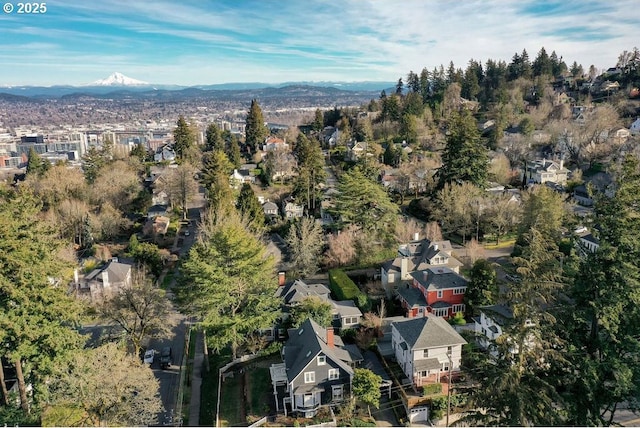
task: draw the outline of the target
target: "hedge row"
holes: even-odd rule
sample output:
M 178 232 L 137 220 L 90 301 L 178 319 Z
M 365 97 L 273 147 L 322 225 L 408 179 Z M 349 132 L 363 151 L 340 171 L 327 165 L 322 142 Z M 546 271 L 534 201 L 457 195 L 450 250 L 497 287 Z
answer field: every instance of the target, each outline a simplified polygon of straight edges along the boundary
M 347 276 L 345 272 L 339 269 L 333 269 L 329 271 L 330 289 L 338 300 L 352 300 L 356 301 L 361 292 L 355 283 Z

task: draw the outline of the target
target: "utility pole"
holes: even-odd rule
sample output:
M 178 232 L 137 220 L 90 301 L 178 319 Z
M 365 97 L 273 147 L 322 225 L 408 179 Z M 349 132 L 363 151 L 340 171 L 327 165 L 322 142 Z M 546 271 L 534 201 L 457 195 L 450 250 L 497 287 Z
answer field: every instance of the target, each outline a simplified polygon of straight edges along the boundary
M 448 359 L 449 359 L 448 376 L 448 383 L 447 400 L 447 404 L 446 425 L 448 428 L 449 424 L 450 408 L 451 394 L 451 381 L 452 359 L 452 349 L 451 346 L 447 353 Z

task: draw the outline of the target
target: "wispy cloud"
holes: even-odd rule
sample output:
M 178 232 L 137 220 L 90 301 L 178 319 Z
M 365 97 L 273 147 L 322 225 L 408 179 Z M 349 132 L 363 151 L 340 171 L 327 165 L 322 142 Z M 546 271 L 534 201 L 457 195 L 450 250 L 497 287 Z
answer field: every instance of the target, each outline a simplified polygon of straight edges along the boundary
M 324 0 L 298 1 L 229 0 L 173 2 L 144 2 L 136 0 L 108 0 L 100 2 L 85 2 L 78 0 L 58 0 L 37 22 L 21 19 L 14 15 L 3 17 L 3 44 L 0 48 L 0 61 L 4 66 L 1 83 L 82 83 L 94 80 L 114 70 L 131 73 L 133 77 L 153 82 L 191 84 L 229 81 L 336 80 L 394 80 L 412 70 L 430 69 L 450 61 L 463 69 L 471 58 L 484 61 L 489 58 L 509 61 L 514 53 L 526 48 L 533 59 L 541 47 L 555 51 L 567 61 L 602 67 L 613 66 L 619 53 L 637 44 L 637 21 L 630 17 L 637 7 L 637 0 L 610 1 L 605 0 L 561 1 L 472 0 L 457 2 L 445 0 L 407 0 L 400 2 L 373 0 L 346 0 L 339 2 Z M 27 56 L 32 63 L 43 65 L 43 71 L 21 72 Z M 66 82 L 52 81 L 65 75 Z

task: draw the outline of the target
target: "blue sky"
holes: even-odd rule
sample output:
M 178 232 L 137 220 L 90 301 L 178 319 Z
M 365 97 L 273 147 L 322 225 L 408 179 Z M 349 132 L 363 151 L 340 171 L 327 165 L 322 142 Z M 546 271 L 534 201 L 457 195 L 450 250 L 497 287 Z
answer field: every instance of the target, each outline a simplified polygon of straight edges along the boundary
M 27 85 L 84 84 L 103 78 L 116 71 L 131 77 L 153 83 L 191 85 L 235 82 L 336 81 L 395 81 L 412 70 L 416 72 L 453 61 L 456 66 L 464 68 L 471 58 L 485 62 L 488 58 L 510 61 L 514 53 L 526 48 L 532 60 L 543 45 L 549 53 L 554 50 L 569 64 L 575 60 L 586 68 L 593 64 L 600 69 L 615 65 L 618 55 L 638 44 L 637 0 L 526 1 L 518 0 L 265 0 L 251 1 L 235 0 L 187 1 L 53 0 L 46 2 L 47 12 L 37 16 L 0 13 L 0 85 Z

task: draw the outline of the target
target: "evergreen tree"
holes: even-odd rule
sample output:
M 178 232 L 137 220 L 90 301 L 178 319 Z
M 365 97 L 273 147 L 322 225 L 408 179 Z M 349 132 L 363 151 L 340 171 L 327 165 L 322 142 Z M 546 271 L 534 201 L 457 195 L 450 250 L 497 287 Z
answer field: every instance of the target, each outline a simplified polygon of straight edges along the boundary
M 544 47 L 542 47 L 533 63 L 533 76 L 539 76 L 544 75 L 553 76 L 553 65 Z
M 205 149 L 206 151 L 223 150 L 225 149 L 225 143 L 222 137 L 221 132 L 217 125 L 214 123 L 210 123 L 207 128 L 205 135 L 206 142 Z
M 487 148 L 482 144 L 475 120 L 469 111 L 465 110 L 460 113 L 454 112 L 449 125 L 446 146 L 442 155 L 443 166 L 438 170 L 438 188 L 442 189 L 445 183 L 455 183 L 466 181 L 480 187 L 484 186 L 488 173 L 488 159 Z
M 138 159 L 140 162 L 144 162 L 147 158 L 148 154 L 148 152 L 144 145 L 141 143 L 137 143 L 133 148 L 130 153 L 130 157 L 134 157 Z
M 218 352 L 228 346 L 232 349 L 233 358 L 237 357 L 240 347 L 245 344 L 249 335 L 260 329 L 273 326 L 279 312 L 279 301 L 273 297 L 277 284 L 273 259 L 266 254 L 266 249 L 262 243 L 248 231 L 241 221 L 237 213 L 230 213 L 217 216 L 208 215 L 203 224 L 200 233 L 201 239 L 194 244 L 182 266 L 183 282 L 180 298 L 201 320 L 201 325 L 207 332 L 207 342 L 210 348 Z
M 314 119 L 312 123 L 312 129 L 317 132 L 321 131 L 324 127 L 324 117 L 321 110 L 317 108 L 314 115 Z
M 338 188 L 340 192 L 336 199 L 336 210 L 344 223 L 357 225 L 366 231 L 370 231 L 379 236 L 389 233 L 395 225 L 398 208 L 389 198 L 384 189 L 377 183 L 366 177 L 360 169 L 357 167 L 341 175 Z
M 252 230 L 256 232 L 261 231 L 265 223 L 265 218 L 264 211 L 250 184 L 244 183 L 241 188 L 236 205 L 242 216 L 249 225 Z
M 40 206 L 32 196 L 26 193 L 7 193 L 0 200 L 0 295 L 0 358 L 10 363 L 16 370 L 20 404 L 23 414 L 28 415 L 44 401 L 43 392 L 47 377 L 56 365 L 60 364 L 68 353 L 82 347 L 83 341 L 74 328 L 79 318 L 80 307 L 67 292 L 66 286 L 70 267 L 60 256 L 64 243 L 55 237 L 55 233 L 46 222 L 34 221 L 39 216 Z M 33 395 L 29 397 L 27 387 L 30 383 L 33 387 Z
M 497 284 L 497 274 L 495 269 L 487 259 L 478 259 L 473 265 L 470 275 L 470 280 L 464 295 L 465 312 L 467 319 L 477 314 L 477 309 L 482 306 L 494 304 L 498 293 Z
M 233 206 L 233 195 L 229 180 L 233 167 L 225 154 L 222 151 L 206 152 L 203 158 L 203 166 L 200 175 L 200 182 L 204 187 L 209 206 L 214 208 L 216 212 L 224 206 L 225 210 Z
M 184 117 L 181 114 L 177 120 L 176 127 L 173 132 L 174 138 L 174 149 L 178 158 L 183 159 L 189 151 L 195 144 L 196 140 L 195 134 L 192 128 L 186 121 Z
M 26 170 L 26 175 L 34 175 L 40 177 L 52 166 L 49 161 L 44 159 L 35 151 L 34 147 L 30 147 L 28 154 L 28 160 Z
M 404 86 L 404 84 L 402 78 L 399 78 L 399 79 L 396 85 L 395 94 L 401 97 L 403 96 Z
M 82 168 L 84 172 L 85 178 L 88 184 L 93 184 L 98 176 L 101 170 L 110 160 L 108 149 L 103 148 L 99 149 L 95 146 L 91 146 L 82 158 L 83 164 Z
M 594 252 L 585 251 L 586 257 L 581 261 L 570 296 L 572 305 L 562 312 L 567 315 L 566 326 L 571 328 L 561 330 L 570 344 L 567 348 L 570 364 L 562 373 L 576 373 L 565 377 L 563 384 L 566 388 L 569 414 L 568 424 L 598 426 L 612 424 L 620 403 L 629 403 L 631 409 L 638 409 L 640 393 L 640 366 L 637 358 L 640 347 L 640 313 L 637 308 L 640 300 L 640 208 L 637 203 L 640 192 L 640 171 L 638 159 L 628 154 L 624 159 L 616 181 L 618 187 L 613 198 L 603 196 L 598 199 L 595 206 L 595 221 L 599 226 L 599 248 Z
M 325 182 L 326 173 L 324 169 L 325 163 L 320 146 L 317 142 L 310 141 L 303 133 L 298 135 L 295 148 L 295 153 L 298 163 L 298 174 L 294 182 L 294 190 L 293 194 L 297 197 L 305 200 L 309 212 L 314 212 L 317 206 L 316 202 L 320 196 L 320 184 Z
M 503 333 L 492 346 L 497 357 L 484 360 L 476 369 L 480 385 L 473 393 L 471 399 L 472 408 L 481 410 L 472 410 L 465 419 L 487 426 L 553 426 L 563 424 L 563 413 L 557 410 L 561 399 L 553 379 L 548 377 L 545 369 L 563 357 L 557 350 L 562 349 L 563 342 L 556 333 L 556 319 L 549 310 L 556 304 L 564 291 L 560 254 L 554 242 L 535 229 L 531 229 L 527 236 L 527 246 L 523 256 L 514 260 L 522 281 L 514 285 L 508 294 L 513 316 L 503 328 Z
M 238 140 L 236 136 L 230 133 L 226 147 L 225 153 L 231 163 L 236 169 L 240 167 L 242 163 L 242 158 L 239 145 Z
M 262 110 L 257 100 L 253 99 L 246 118 L 245 139 L 246 144 L 251 151 L 251 153 L 255 153 L 257 149 L 265 140 L 269 133 L 265 123 Z

